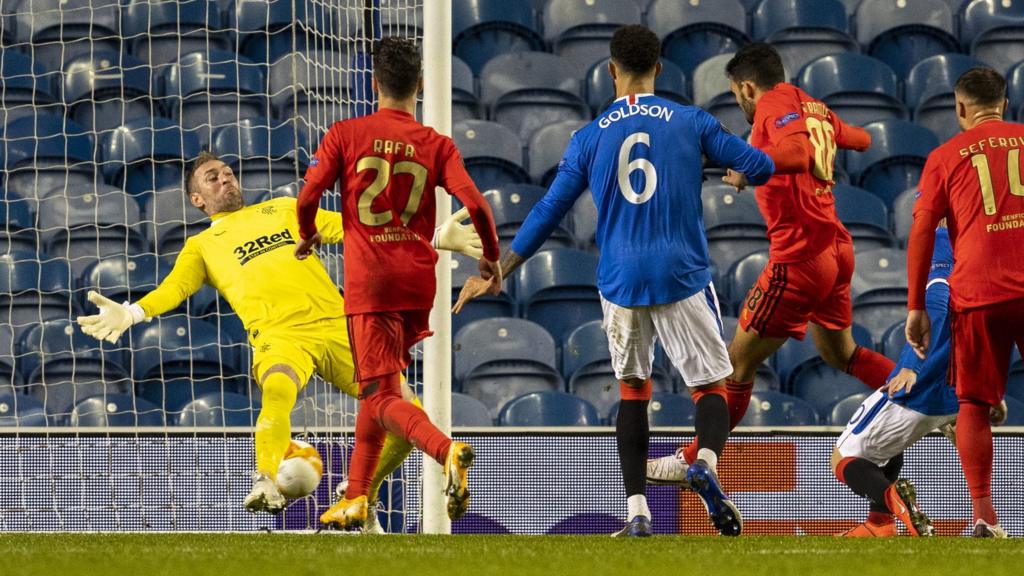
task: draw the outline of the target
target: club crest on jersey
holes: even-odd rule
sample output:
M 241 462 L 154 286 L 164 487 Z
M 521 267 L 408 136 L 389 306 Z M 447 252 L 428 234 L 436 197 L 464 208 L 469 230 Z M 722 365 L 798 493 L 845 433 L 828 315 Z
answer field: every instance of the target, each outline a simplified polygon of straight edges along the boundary
M 235 247 L 233 251 L 239 261 L 240 265 L 244 265 L 256 257 L 281 247 L 296 244 L 294 239 L 290 230 L 286 229 L 281 232 L 273 234 L 260 236 Z
M 776 128 L 781 128 L 783 127 L 792 121 L 800 118 L 800 114 L 797 112 L 792 112 L 776 120 L 775 125 Z
M 310 161 L 309 164 L 310 167 L 316 167 L 320 163 L 320 159 L 315 156 L 313 156 Z

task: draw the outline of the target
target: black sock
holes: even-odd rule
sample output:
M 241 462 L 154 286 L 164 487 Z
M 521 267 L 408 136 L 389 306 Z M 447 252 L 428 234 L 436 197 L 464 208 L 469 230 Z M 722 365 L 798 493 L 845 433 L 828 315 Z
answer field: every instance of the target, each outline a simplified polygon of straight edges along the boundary
M 647 411 L 649 400 L 621 400 L 616 422 L 617 444 L 625 490 L 627 497 L 639 494 L 645 494 L 646 482 L 646 465 L 649 443 L 649 425 Z
M 872 505 L 872 511 L 883 512 L 890 512 L 885 502 L 884 495 L 891 483 L 887 478 L 882 468 L 865 459 L 855 458 L 846 465 L 843 470 L 844 483 L 855 493 L 870 500 Z
M 698 449 L 708 448 L 720 456 L 724 448 L 730 432 L 730 416 L 725 398 L 718 394 L 704 394 L 696 404 L 695 427 L 697 438 Z
M 891 484 L 896 482 L 900 476 L 904 461 L 904 456 L 902 452 L 896 456 L 889 460 L 889 461 L 882 469 L 883 473 L 889 482 Z

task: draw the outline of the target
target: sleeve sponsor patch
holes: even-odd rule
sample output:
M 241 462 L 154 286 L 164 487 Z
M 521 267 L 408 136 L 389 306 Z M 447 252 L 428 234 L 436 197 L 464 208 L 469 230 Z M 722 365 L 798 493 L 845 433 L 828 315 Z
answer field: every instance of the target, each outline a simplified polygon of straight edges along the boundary
M 787 114 L 776 120 L 775 125 L 776 128 L 781 128 L 783 127 L 792 121 L 800 118 L 800 114 L 797 112 L 792 112 Z

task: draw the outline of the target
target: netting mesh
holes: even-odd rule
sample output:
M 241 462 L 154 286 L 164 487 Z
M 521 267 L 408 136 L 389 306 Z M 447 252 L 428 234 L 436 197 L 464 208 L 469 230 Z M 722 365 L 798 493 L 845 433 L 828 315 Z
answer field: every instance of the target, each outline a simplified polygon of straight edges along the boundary
M 174 511 L 198 489 L 205 513 L 231 519 L 225 530 L 268 524 L 241 511 L 239 489 L 247 493 L 253 453 L 231 449 L 230 428 L 251 429 L 260 406 L 260 393 L 251 376 L 252 351 L 240 319 L 210 285 L 204 287 L 172 311 L 123 335 L 117 344 L 100 343 L 82 333 L 73 320 L 97 310 L 85 297 L 93 289 L 117 302 L 138 300 L 167 277 L 186 238 L 206 228 L 210 221 L 184 194 L 183 171 L 201 150 L 212 150 L 235 170 L 247 205 L 298 193 L 310 155 L 333 122 L 373 111 L 370 75 L 372 39 L 384 35 L 422 36 L 422 2 L 392 0 L 186 0 L 178 2 L 99 0 L 0 0 L 0 154 L 4 224 L 0 237 L 0 431 L 17 442 L 32 428 L 43 435 L 72 433 L 76 441 L 60 444 L 61 453 L 16 469 L 22 500 L 38 489 L 53 492 L 52 508 L 37 510 L 60 525 L 76 507 L 64 505 L 61 478 L 97 477 L 81 489 L 97 492 L 86 500 L 118 525 L 118 506 L 126 491 L 142 499 L 168 488 L 172 502 L 164 502 L 171 529 L 192 527 L 197 520 Z M 291 420 L 297 432 L 315 435 L 330 462 L 322 489 L 301 509 L 312 524 L 343 475 L 355 403 L 315 377 L 301 394 Z M 97 426 L 139 449 L 134 468 L 104 475 L 84 454 Z M 342 249 L 336 246 L 322 252 L 330 276 L 341 283 Z M 186 488 L 175 479 L 177 468 L 200 465 L 200 486 Z M 205 426 L 203 447 L 169 440 L 196 426 Z M 400 506 L 407 483 L 399 477 L 382 499 L 386 506 Z M 230 483 L 231 490 L 203 490 L 204 480 Z M 338 208 L 336 192 L 325 196 L 325 208 Z M 221 461 L 199 456 L 223 450 Z

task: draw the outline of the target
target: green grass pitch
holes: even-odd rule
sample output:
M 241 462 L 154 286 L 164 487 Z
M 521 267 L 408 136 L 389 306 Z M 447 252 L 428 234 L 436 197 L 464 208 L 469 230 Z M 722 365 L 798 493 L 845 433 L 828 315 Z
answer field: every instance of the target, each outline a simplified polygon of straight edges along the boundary
M 626 576 L 660 574 L 710 576 L 748 574 L 817 576 L 821 575 L 892 576 L 953 575 L 992 576 L 1024 573 L 1024 539 L 995 541 L 961 538 L 848 540 L 824 537 L 747 537 L 735 538 L 659 536 L 643 540 L 614 540 L 606 536 L 364 536 L 324 534 L 28 534 L 0 533 L 0 574 L 7 576 L 139 575 L 294 576 L 398 576 L 527 575 L 550 576 L 569 574 Z

